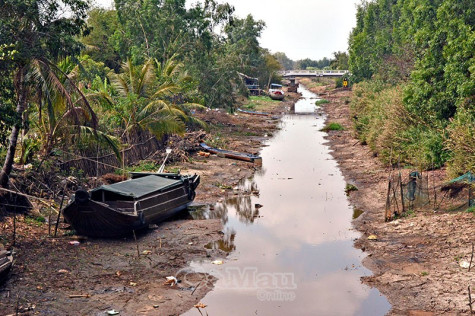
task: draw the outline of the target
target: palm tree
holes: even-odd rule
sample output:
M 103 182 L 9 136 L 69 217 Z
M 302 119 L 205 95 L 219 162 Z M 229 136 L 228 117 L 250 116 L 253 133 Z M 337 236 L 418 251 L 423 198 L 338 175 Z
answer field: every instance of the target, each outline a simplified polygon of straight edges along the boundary
M 60 83 L 70 97 L 73 107 L 68 106 L 68 98 L 63 94 L 58 92 L 55 86 L 51 86 L 46 80 L 38 80 L 38 86 L 34 88 L 36 89 L 37 109 L 33 114 L 33 118 L 32 122 L 38 132 L 43 156 L 47 157 L 60 140 L 64 145 L 69 144 L 77 144 L 77 141 L 88 139 L 92 136 L 97 143 L 103 143 L 112 148 L 120 162 L 121 158 L 118 146 L 118 140 L 96 128 L 97 120 L 93 111 L 89 111 L 79 104 L 84 101 L 95 100 L 90 94 L 84 95 L 81 90 L 77 88 L 75 84 L 79 71 L 79 66 L 72 62 L 71 58 L 67 58 L 60 62 L 58 67 L 64 75 L 60 77 Z M 44 74 L 39 71 L 38 75 L 44 78 Z M 95 94 L 100 94 L 100 90 Z
M 183 134 L 186 129 L 186 123 L 193 122 L 201 123 L 200 121 L 187 114 L 187 109 L 193 107 L 201 107 L 201 105 L 178 102 L 173 102 L 173 98 L 181 89 L 181 85 L 190 78 L 180 71 L 180 65 L 171 59 L 163 64 L 157 62 L 150 59 L 142 65 L 136 66 L 129 60 L 124 63 L 121 74 L 111 74 L 111 82 L 119 94 L 118 104 L 119 114 L 124 124 L 124 135 L 129 143 L 136 137 L 140 138 L 143 132 L 147 131 L 159 138 L 166 134 Z

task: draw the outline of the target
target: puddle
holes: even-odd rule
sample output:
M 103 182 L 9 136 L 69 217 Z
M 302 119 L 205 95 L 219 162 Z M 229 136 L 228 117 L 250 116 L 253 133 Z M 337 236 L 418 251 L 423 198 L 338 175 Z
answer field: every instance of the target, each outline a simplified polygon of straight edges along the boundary
M 197 272 L 206 272 L 218 278 L 214 289 L 201 300 L 206 306 L 206 312 L 211 315 L 384 315 L 391 308 L 386 298 L 377 291 L 361 283 L 360 277 L 371 273 L 360 264 L 365 254 L 353 247 L 353 240 L 360 235 L 352 229 L 351 219 L 361 214 L 349 204 L 345 191 L 345 182 L 325 143 L 324 133 L 319 131 L 324 126 L 324 117 L 312 115 L 287 115 L 282 119 L 281 128 L 268 142 L 261 153 L 263 158 L 263 168 L 250 180 L 244 181 L 238 188 L 243 194 L 216 205 L 212 208 L 206 207 L 193 212 L 195 218 L 220 218 L 224 225 L 222 240 L 206 245 L 210 249 L 221 249 L 230 253 L 227 257 L 191 262 L 191 269 Z M 301 87 L 304 97 L 296 105 L 296 113 L 315 113 L 315 95 Z M 195 307 L 185 315 L 201 315 Z M 223 264 L 211 264 L 215 259 L 222 260 Z

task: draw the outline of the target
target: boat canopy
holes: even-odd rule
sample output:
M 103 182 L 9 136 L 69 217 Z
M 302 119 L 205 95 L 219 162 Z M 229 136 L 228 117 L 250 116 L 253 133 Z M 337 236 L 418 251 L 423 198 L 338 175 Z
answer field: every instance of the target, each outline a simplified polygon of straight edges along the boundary
M 153 175 L 150 175 L 113 184 L 109 185 L 103 185 L 91 191 L 91 195 L 93 199 L 100 196 L 103 191 L 108 192 L 126 197 L 133 198 L 140 198 L 147 195 L 155 192 L 162 191 L 171 187 L 176 186 L 182 183 L 182 179 L 171 179 Z
M 282 85 L 273 83 L 271 83 L 270 88 L 273 89 L 281 89 L 282 87 Z

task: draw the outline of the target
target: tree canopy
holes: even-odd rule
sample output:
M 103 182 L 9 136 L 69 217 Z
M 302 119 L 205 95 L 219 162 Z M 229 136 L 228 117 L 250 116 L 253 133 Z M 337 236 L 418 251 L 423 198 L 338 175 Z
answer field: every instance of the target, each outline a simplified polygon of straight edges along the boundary
M 469 122 L 474 120 L 475 69 L 475 2 L 467 0 L 444 0 L 428 1 L 406 0 L 401 1 L 385 0 L 363 1 L 357 11 L 357 24 L 350 35 L 349 46 L 349 67 L 353 77 L 353 81 L 378 80 L 387 85 L 400 87 L 401 102 L 413 121 L 405 132 L 412 130 L 409 142 L 427 143 L 427 157 L 417 159 L 438 161 L 437 165 L 456 160 L 455 152 L 463 152 L 470 162 L 461 169 L 455 167 L 454 172 L 463 172 L 475 166 L 474 150 L 475 142 L 473 136 L 465 151 L 455 147 L 454 137 L 467 140 L 467 135 L 454 135 L 455 131 L 463 131 L 452 126 L 462 121 Z M 447 126 L 451 132 L 449 136 L 446 132 Z M 474 133 L 472 128 L 464 133 Z M 429 135 L 440 135 L 435 138 Z
M 114 9 L 90 8 L 87 0 L 4 0 L 0 4 L 0 157 L 5 160 L 0 177 L 1 185 L 7 185 L 15 156 L 26 156 L 18 152 L 17 143 L 20 137 L 21 149 L 28 146 L 47 157 L 58 149 L 85 154 L 104 152 L 102 147 L 109 146 L 118 154 L 120 143 L 129 144 L 152 135 L 159 139 L 165 135 L 184 133 L 187 129 L 204 124 L 192 116 L 192 110 L 202 106 L 234 109 L 236 96 L 247 93 L 238 73 L 258 77 L 263 89 L 268 82 L 276 79 L 275 72 L 281 68 L 277 59 L 259 45 L 258 40 L 266 24 L 249 15 L 244 18 L 235 17 L 232 5 L 209 0 L 186 7 L 185 0 L 116 0 Z M 19 161 L 25 164 L 26 158 Z

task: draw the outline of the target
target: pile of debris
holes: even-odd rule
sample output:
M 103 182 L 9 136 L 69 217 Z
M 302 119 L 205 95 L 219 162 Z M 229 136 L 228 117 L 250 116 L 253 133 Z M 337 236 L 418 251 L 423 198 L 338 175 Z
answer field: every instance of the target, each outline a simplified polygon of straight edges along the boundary
M 168 141 L 167 147 L 172 150 L 168 157 L 167 162 L 181 162 L 188 161 L 190 154 L 196 152 L 200 150 L 200 143 L 203 142 L 207 135 L 205 131 L 200 130 L 200 131 L 186 133 L 184 137 L 176 136 L 171 136 Z M 167 154 L 164 150 L 159 150 L 154 153 L 150 159 L 158 162 L 162 162 L 165 158 Z

